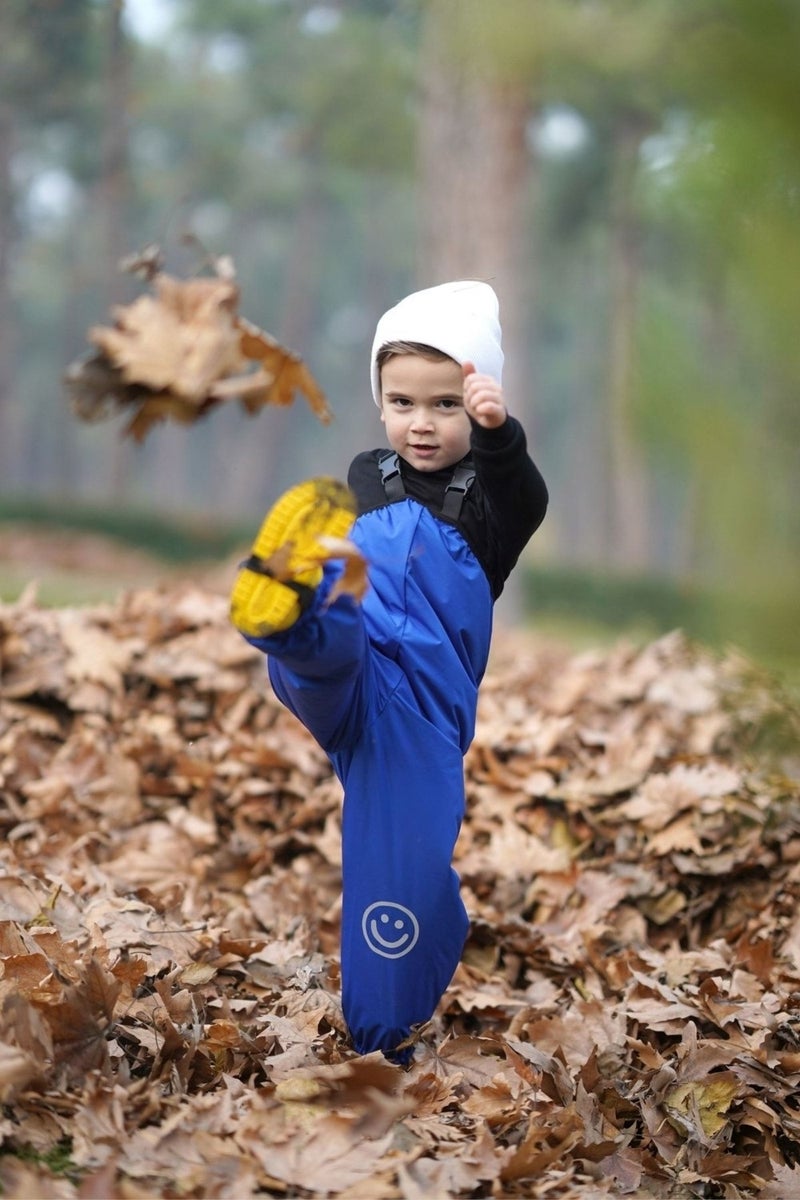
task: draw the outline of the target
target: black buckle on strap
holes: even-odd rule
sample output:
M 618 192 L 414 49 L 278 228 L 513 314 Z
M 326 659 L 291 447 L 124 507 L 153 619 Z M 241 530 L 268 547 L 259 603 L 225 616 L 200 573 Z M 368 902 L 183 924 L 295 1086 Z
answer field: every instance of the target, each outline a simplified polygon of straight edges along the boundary
M 398 453 L 391 451 L 387 451 L 379 458 L 378 463 L 381 475 L 381 480 L 388 500 L 392 501 L 405 497 L 406 492 L 401 473 Z
M 460 515 L 464 500 L 475 478 L 475 469 L 472 462 L 459 464 L 455 469 L 451 480 L 446 489 L 442 509 L 443 515 L 456 522 Z

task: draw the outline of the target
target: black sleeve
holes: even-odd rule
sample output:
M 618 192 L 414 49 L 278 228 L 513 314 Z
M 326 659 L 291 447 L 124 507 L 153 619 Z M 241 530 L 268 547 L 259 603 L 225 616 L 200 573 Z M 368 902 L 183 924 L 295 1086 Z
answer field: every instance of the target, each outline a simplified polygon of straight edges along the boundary
M 472 452 L 477 477 L 489 506 L 498 537 L 502 545 L 505 571 L 507 575 L 527 542 L 543 521 L 548 505 L 548 491 L 542 475 L 528 454 L 525 432 L 519 421 L 509 416 L 503 425 L 495 429 L 486 429 L 472 421 Z

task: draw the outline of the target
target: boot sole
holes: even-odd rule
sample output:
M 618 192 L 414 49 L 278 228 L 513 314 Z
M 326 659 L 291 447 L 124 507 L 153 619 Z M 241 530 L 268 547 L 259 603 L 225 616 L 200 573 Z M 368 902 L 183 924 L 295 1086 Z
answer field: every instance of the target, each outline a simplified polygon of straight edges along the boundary
M 322 566 L 312 558 L 321 550 L 319 539 L 323 537 L 344 538 L 349 533 L 356 516 L 355 500 L 349 489 L 337 479 L 320 477 L 295 485 L 279 499 L 264 519 L 252 547 L 252 555 L 266 562 L 273 574 L 266 574 L 244 567 L 239 572 L 231 596 L 231 618 L 234 625 L 248 636 L 266 636 L 288 629 L 300 616 L 304 606 L 297 590 L 290 584 L 300 585 L 300 590 L 316 588 L 322 577 Z

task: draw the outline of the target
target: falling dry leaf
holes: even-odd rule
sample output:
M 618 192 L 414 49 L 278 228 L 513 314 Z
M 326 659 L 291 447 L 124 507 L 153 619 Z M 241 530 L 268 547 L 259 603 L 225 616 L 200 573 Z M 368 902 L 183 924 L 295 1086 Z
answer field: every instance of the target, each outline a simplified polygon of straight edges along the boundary
M 303 360 L 238 313 L 239 293 L 231 266 L 214 276 L 179 280 L 155 268 L 159 260 L 152 252 L 146 259 L 136 258 L 124 262 L 123 268 L 146 278 L 150 290 L 126 305 L 116 305 L 111 314 L 112 325 L 92 325 L 87 336 L 95 351 L 71 364 L 64 377 L 75 415 L 86 421 L 102 420 L 122 409 L 131 414 L 125 433 L 141 441 L 155 424 L 168 418 L 184 424 L 193 422 L 227 400 L 238 399 L 250 415 L 269 405 L 289 406 L 298 392 L 304 394 L 314 414 L 325 423 L 331 416 L 324 394 Z

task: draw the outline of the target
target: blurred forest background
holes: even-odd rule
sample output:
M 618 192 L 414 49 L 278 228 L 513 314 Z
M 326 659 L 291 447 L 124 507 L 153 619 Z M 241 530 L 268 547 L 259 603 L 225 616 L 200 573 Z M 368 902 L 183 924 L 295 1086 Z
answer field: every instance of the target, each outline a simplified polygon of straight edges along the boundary
M 800 286 L 800 4 L 793 0 L 311 0 L 2 0 L 0 27 L 0 522 L 54 518 L 157 539 L 169 527 L 207 539 L 243 536 L 282 488 L 311 473 L 344 474 L 354 451 L 384 441 L 369 391 L 368 356 L 376 319 L 408 290 L 462 276 L 490 280 L 501 298 L 510 406 L 523 420 L 551 493 L 551 510 L 520 571 L 518 604 L 535 621 L 575 618 L 613 626 L 683 627 L 712 643 L 735 642 L 780 668 L 800 665 Z M 241 312 L 302 356 L 327 392 L 335 420 L 323 428 L 302 403 L 249 418 L 234 405 L 192 428 L 159 427 L 139 446 L 121 437 L 121 423 L 81 424 L 72 416 L 61 385 L 64 368 L 87 349 L 86 330 L 142 289 L 116 264 L 151 241 L 162 245 L 168 270 L 183 277 L 203 269 L 206 255 L 232 255 L 242 291 Z

